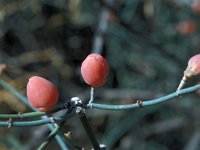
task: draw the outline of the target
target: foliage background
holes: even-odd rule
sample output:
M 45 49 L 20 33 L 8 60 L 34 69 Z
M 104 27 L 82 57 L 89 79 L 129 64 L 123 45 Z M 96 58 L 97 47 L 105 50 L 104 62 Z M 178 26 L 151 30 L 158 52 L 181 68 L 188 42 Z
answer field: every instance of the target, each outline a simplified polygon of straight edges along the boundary
M 58 86 L 60 93 L 60 98 L 59 103 L 61 104 L 72 97 L 77 96 L 84 100 L 89 98 L 90 90 L 89 86 L 84 83 L 80 74 L 80 67 L 81 63 L 89 53 L 96 52 L 101 53 L 108 61 L 110 65 L 110 72 L 106 85 L 96 90 L 95 102 L 115 104 L 126 104 L 135 102 L 138 99 L 146 100 L 160 97 L 176 90 L 177 86 L 181 79 L 188 60 L 193 55 L 199 53 L 200 42 L 199 33 L 199 12 L 194 9 L 192 1 L 184 0 L 81 0 L 0 0 L 0 64 L 6 64 L 6 70 L 1 74 L 1 78 L 13 86 L 22 93 L 26 95 L 26 85 L 28 78 L 34 75 L 40 75 L 52 81 Z M 120 149 L 155 150 L 159 149 L 166 150 L 184 149 L 185 150 L 196 150 L 200 148 L 200 126 L 199 117 L 200 111 L 199 92 L 178 98 L 174 101 L 148 108 L 125 111 L 116 111 L 90 110 L 86 112 L 90 118 L 90 122 L 99 141 L 106 144 L 109 148 L 118 150 Z M 48 134 L 48 130 L 46 126 L 39 127 L 15 128 L 8 129 L 0 127 L 0 149 L 4 150 L 9 149 L 35 149 Z M 0 113 L 8 113 L 29 112 L 30 110 L 23 105 L 14 97 L 3 89 L 0 89 Z M 63 129 L 65 133 L 70 132 L 73 140 L 87 149 L 91 146 L 82 127 L 78 119 L 75 117 L 68 121 Z M 186 85 L 192 85 L 197 83 L 199 78 L 197 76 Z M 54 140 L 47 149 L 54 149 L 58 146 Z M 192 25 L 184 27 L 180 25 L 181 22 L 192 23 Z M 98 39 L 101 39 L 96 43 L 94 41 Z

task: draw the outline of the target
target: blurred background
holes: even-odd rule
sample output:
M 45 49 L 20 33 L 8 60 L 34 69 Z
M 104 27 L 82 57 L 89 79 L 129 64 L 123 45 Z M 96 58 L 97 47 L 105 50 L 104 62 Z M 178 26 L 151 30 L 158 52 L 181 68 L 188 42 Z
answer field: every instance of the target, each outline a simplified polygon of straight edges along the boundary
M 38 75 L 48 79 L 57 85 L 60 93 L 59 105 L 75 96 L 79 96 L 82 100 L 88 100 L 90 95 L 90 88 L 83 80 L 80 73 L 81 63 L 89 53 L 100 53 L 109 61 L 110 71 L 106 84 L 96 90 L 94 102 L 110 104 L 124 104 L 135 103 L 138 99 L 147 100 L 157 98 L 175 91 L 182 77 L 189 58 L 200 52 L 200 1 L 194 0 L 90 0 L 0 0 L 0 78 L 14 87 L 21 93 L 26 95 L 26 85 L 30 76 Z M 196 150 L 200 149 L 200 108 L 199 91 L 176 99 L 176 100 L 150 107 L 125 111 L 88 110 L 87 114 L 91 125 L 96 136 L 100 142 L 106 144 L 109 149 L 122 150 Z M 10 128 L 0 127 L 0 150 L 8 150 L 35 149 L 49 133 L 46 125 L 37 127 Z M 0 87 L 0 114 L 10 113 L 29 112 L 31 111 L 15 97 L 4 89 Z M 72 117 L 62 129 L 63 133 L 71 133 L 72 140 L 87 149 L 91 149 L 91 145 L 77 117 Z M 59 149 L 55 139 L 47 149 Z M 199 76 L 189 81 L 186 86 L 197 84 Z

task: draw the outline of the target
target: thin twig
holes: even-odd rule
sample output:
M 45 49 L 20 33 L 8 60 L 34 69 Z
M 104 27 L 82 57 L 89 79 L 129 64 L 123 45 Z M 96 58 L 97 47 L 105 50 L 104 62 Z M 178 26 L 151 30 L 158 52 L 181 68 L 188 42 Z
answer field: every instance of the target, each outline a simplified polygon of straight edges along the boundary
M 149 106 L 159 104 L 164 102 L 169 101 L 178 96 L 189 93 L 194 92 L 196 90 L 200 89 L 200 84 L 187 88 L 183 89 L 170 94 L 157 99 L 150 100 L 144 101 L 140 105 L 137 103 L 125 105 L 113 105 L 103 104 L 91 103 L 86 105 L 86 108 L 95 108 L 99 109 L 116 110 L 123 110 L 136 108 Z
M 89 139 L 90 139 L 91 142 L 95 150 L 100 150 L 100 146 L 90 126 L 88 121 L 87 117 L 83 108 L 78 107 L 77 110 L 77 114 L 87 134 Z
M 90 98 L 89 103 L 93 103 L 94 99 L 95 88 L 93 87 L 91 87 L 90 96 Z
M 14 127 L 18 127 L 33 126 L 38 126 L 46 124 L 51 123 L 51 119 L 47 118 L 46 119 L 42 119 L 33 121 L 0 121 L 0 126 L 5 127 L 9 127 L 7 126 Z M 62 121 L 64 119 L 57 117 L 54 119 L 58 122 Z
M 0 119 L 10 119 L 8 118 L 17 119 L 32 118 L 36 117 L 40 117 L 46 115 L 46 113 L 42 112 L 28 112 L 30 113 L 25 113 L 11 114 L 0 114 Z
M 53 138 L 58 134 L 60 134 L 58 132 L 60 131 L 61 127 L 65 124 L 66 120 L 66 119 L 61 121 L 60 125 L 59 123 L 58 125 L 55 121 L 55 119 L 54 117 L 52 121 L 51 119 L 51 123 L 55 126 L 54 130 L 50 133 L 46 140 L 39 146 L 38 150 L 44 150 L 48 145 Z M 71 114 L 72 110 L 72 109 L 68 110 L 67 110 L 64 116 L 66 117 L 64 118 L 69 118 L 67 117 Z M 50 118 L 52 118 L 51 116 Z M 61 138 L 61 135 L 60 136 Z
M 40 146 L 37 150 L 43 150 L 47 147 L 49 143 L 55 136 L 55 134 L 56 136 L 59 131 L 60 127 L 61 126 L 57 126 L 57 128 L 56 126 L 52 132 L 51 132 L 47 138 Z

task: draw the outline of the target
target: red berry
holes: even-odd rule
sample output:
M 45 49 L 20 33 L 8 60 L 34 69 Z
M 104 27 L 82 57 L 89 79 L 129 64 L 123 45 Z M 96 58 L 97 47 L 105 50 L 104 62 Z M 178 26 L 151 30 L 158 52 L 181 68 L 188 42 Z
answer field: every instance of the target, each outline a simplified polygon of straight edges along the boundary
M 200 54 L 198 54 L 194 56 L 189 59 L 187 68 L 185 72 L 185 75 L 188 77 L 190 77 L 195 75 L 199 75 L 200 73 Z
M 31 105 L 36 108 L 40 111 L 45 112 L 49 111 L 57 102 L 58 98 L 58 91 L 55 85 L 49 81 L 41 77 L 37 76 L 34 76 L 30 78 L 28 83 L 27 86 L 27 94 L 28 100 Z
M 200 1 L 198 0 L 194 0 L 193 4 L 192 5 L 192 9 L 195 14 L 200 15 Z
M 196 23 L 193 21 L 182 21 L 184 22 L 180 22 L 176 27 L 178 33 L 182 35 L 189 35 L 195 32 L 197 27 Z
M 82 62 L 81 71 L 82 76 L 86 83 L 94 87 L 98 87 L 102 86 L 105 82 L 109 71 L 109 66 L 107 62 L 101 55 L 92 53 L 94 54 L 92 54 L 88 55 L 86 59 Z

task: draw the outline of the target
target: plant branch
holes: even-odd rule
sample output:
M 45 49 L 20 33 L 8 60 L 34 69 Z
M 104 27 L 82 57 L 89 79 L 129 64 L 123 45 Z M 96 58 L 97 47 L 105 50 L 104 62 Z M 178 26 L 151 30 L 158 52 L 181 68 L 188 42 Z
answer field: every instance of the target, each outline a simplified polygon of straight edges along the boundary
M 54 129 L 49 135 L 45 141 L 39 146 L 38 150 L 44 150 L 48 145 L 53 138 L 58 134 L 59 134 L 59 132 L 62 126 L 65 124 L 66 120 L 66 119 L 61 121 L 59 125 L 55 122 L 57 120 L 54 119 L 52 123 L 53 125 L 54 123 L 55 128 Z M 69 115 L 72 114 L 72 109 L 68 109 L 63 118 L 67 118 L 71 116 Z
M 100 150 L 100 146 L 90 126 L 88 121 L 87 117 L 83 108 L 77 107 L 77 111 L 76 111 L 79 118 L 87 134 L 87 135 L 91 142 L 95 150 Z
M 10 119 L 8 118 L 15 119 L 20 119 L 29 118 L 40 117 L 46 115 L 46 113 L 42 112 L 28 112 L 30 113 L 25 113 L 11 114 L 0 114 L 0 119 Z
M 196 90 L 200 89 L 200 84 L 187 88 L 183 89 L 170 94 L 157 99 L 149 100 L 143 102 L 140 100 L 141 101 L 137 101 L 137 103 L 125 105 L 114 105 L 102 104 L 94 103 L 90 103 L 86 105 L 86 108 L 95 108 L 99 109 L 114 110 L 124 110 L 136 108 L 149 106 L 158 104 L 169 101 L 176 97 L 181 95 L 190 93 L 195 91 Z
M 47 124 L 52 122 L 50 118 L 46 118 L 46 119 L 37 120 L 33 121 L 12 121 L 11 119 L 7 121 L 0 121 L 0 126 L 7 127 L 17 127 L 32 126 L 37 126 Z M 58 122 L 62 121 L 62 118 L 57 117 L 53 119 L 56 119 L 54 120 Z
M 56 126 L 58 127 L 55 127 L 53 131 L 51 132 L 47 138 L 40 146 L 37 150 L 43 150 L 47 147 L 49 143 L 57 134 L 59 132 L 60 126 Z

